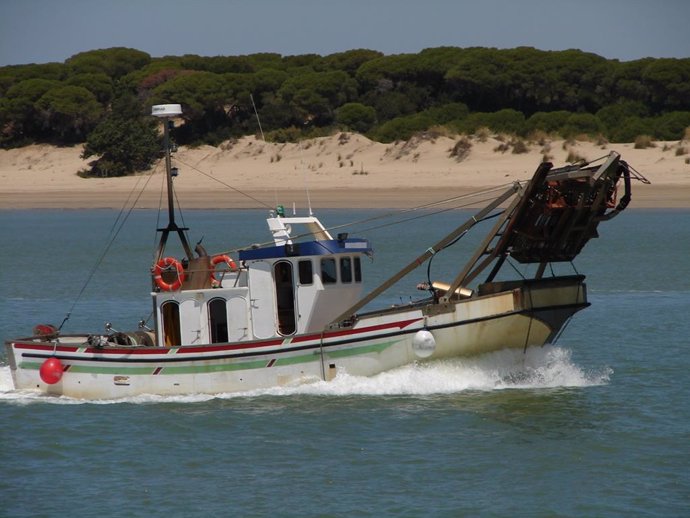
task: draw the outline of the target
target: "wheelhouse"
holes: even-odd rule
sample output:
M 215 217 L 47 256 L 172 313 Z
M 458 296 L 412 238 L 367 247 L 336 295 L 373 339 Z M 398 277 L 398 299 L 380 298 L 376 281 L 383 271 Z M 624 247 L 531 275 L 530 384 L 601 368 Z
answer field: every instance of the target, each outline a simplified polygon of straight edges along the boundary
M 259 246 L 239 251 L 239 268 L 221 275 L 206 276 L 214 282 L 205 281 L 200 287 L 193 287 L 194 282 L 184 282 L 180 291 L 161 291 L 152 293 L 157 316 L 157 343 L 168 346 L 214 344 L 289 337 L 297 334 L 319 332 L 328 325 L 334 312 L 345 310 L 361 298 L 363 275 L 362 258 L 372 252 L 367 240 L 349 237 L 343 233 L 334 239 L 315 217 L 287 217 L 273 215 L 267 220 L 275 241 L 269 246 Z M 300 226 L 305 228 L 304 234 L 294 234 Z

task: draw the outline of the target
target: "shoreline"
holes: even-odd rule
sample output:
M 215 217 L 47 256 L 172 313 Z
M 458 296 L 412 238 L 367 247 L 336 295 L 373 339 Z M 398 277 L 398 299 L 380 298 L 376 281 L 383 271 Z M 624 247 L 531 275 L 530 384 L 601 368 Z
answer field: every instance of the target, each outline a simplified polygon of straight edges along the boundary
M 308 192 L 312 209 L 369 209 L 380 208 L 401 209 L 418 207 L 456 197 L 462 197 L 490 187 L 478 187 L 468 188 L 441 188 L 341 189 L 312 189 Z M 55 209 L 120 209 L 124 206 L 131 207 L 130 192 L 118 189 L 106 192 L 86 190 L 80 191 L 66 190 L 0 191 L 0 210 Z M 244 190 L 251 198 L 236 192 L 220 192 L 216 190 L 177 190 L 177 196 L 182 209 L 265 209 L 280 204 L 289 209 L 294 205 L 298 208 L 306 208 L 309 204 L 305 190 L 281 190 L 279 194 L 266 190 Z M 628 208 L 659 209 L 690 209 L 690 185 L 662 184 L 645 185 L 634 181 L 632 189 L 632 200 Z M 134 205 L 135 209 L 157 209 L 160 205 L 160 193 L 144 191 Z M 484 204 L 468 199 L 453 202 L 459 206 L 475 208 Z
M 613 151 L 653 183 L 649 186 L 633 180 L 631 208 L 690 208 L 690 141 L 658 143 L 647 149 L 635 149 L 633 144 L 597 144 L 593 142 L 556 140 L 529 143 L 527 152 L 517 154 L 508 150 L 500 136 L 466 140 L 467 152 L 460 157 L 453 155 L 457 140 L 447 137 L 414 137 L 407 141 L 384 144 L 372 141 L 361 135 L 343 133 L 296 143 L 270 143 L 248 137 L 214 146 L 182 148 L 172 156 L 181 173 L 174 181 L 177 197 L 183 209 L 272 208 L 276 205 L 319 208 L 413 208 L 491 188 L 497 194 L 514 182 L 528 180 L 545 157 L 557 167 L 564 166 L 576 157 L 586 161 L 599 160 Z M 81 158 L 82 146 L 59 148 L 43 144 L 0 151 L 0 209 L 75 209 L 136 207 L 141 208 L 159 208 L 164 182 L 163 168 L 160 161 L 151 171 L 131 176 L 111 178 L 81 178 L 76 173 L 89 167 L 89 162 Z M 470 205 L 464 199 L 454 205 L 483 206 L 481 199 Z

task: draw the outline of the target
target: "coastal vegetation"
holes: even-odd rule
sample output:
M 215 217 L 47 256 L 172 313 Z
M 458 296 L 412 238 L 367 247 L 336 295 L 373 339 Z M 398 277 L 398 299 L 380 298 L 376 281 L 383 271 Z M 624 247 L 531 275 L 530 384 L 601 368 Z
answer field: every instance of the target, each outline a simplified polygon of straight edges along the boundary
M 207 57 L 194 55 L 155 57 L 135 49 L 115 48 L 82 52 L 63 62 L 0 67 L 0 147 L 16 147 L 38 142 L 66 145 L 85 143 L 84 157 L 98 156 L 90 173 L 105 176 L 123 175 L 150 166 L 151 149 L 159 149 L 156 126 L 148 118 L 151 104 L 182 103 L 184 121 L 175 128 L 173 136 L 178 144 L 195 145 L 206 143 L 216 145 L 233 138 L 262 132 L 267 140 L 285 142 L 331 134 L 341 130 L 359 132 L 378 142 L 405 140 L 421 132 L 442 129 L 451 134 L 470 135 L 489 130 L 521 138 L 532 138 L 536 135 L 599 139 L 611 142 L 633 142 L 642 136 L 650 140 L 681 140 L 690 124 L 690 59 L 645 59 L 623 62 L 576 50 L 544 51 L 525 47 L 512 49 L 443 47 L 426 49 L 416 54 L 385 55 L 373 50 L 358 49 L 324 56 L 313 54 L 286 56 L 272 53 Z

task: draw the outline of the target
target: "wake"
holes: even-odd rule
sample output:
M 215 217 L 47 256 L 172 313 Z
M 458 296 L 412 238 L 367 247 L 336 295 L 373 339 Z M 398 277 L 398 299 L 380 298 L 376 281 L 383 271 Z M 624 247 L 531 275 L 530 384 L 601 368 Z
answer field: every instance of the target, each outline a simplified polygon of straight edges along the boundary
M 513 389 L 544 389 L 574 387 L 586 387 L 604 385 L 610 381 L 611 369 L 605 367 L 592 371 L 585 370 L 573 363 L 570 350 L 555 346 L 530 347 L 525 353 L 519 350 L 504 350 L 471 358 L 462 358 L 409 365 L 370 377 L 354 376 L 341 372 L 330 383 L 319 380 L 308 383 L 235 393 L 208 395 L 163 396 L 145 395 L 113 400 L 88 401 L 62 397 L 47 396 L 30 391 L 14 391 L 9 366 L 0 366 L 0 402 L 11 402 L 19 404 L 41 403 L 62 404 L 104 404 L 125 403 L 142 404 L 165 403 L 195 403 L 218 399 L 252 398 L 266 396 L 286 396 L 305 395 L 333 397 L 356 396 L 393 396 L 397 395 L 422 396 L 479 391 L 483 392 Z

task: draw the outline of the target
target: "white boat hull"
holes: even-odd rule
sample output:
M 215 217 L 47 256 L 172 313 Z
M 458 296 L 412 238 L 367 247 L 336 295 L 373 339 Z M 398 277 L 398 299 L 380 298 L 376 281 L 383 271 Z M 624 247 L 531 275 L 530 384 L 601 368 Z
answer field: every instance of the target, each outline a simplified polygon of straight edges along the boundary
M 404 307 L 363 315 L 350 327 L 276 339 L 215 345 L 167 347 L 94 347 L 87 342 L 88 335 L 63 336 L 58 343 L 35 337 L 6 343 L 15 388 L 83 399 L 113 399 L 145 394 L 169 395 L 202 393 L 211 394 L 244 391 L 323 380 L 331 380 L 340 372 L 363 376 L 369 376 L 414 362 L 481 354 L 505 348 L 524 348 L 531 345 L 542 345 L 552 340 L 570 316 L 587 305 L 585 287 L 581 276 L 532 282 L 529 288 L 521 287 L 450 303 Z M 57 383 L 47 384 L 40 379 L 39 370 L 44 361 L 54 355 L 63 364 L 63 375 Z M 433 337 L 432 347 L 422 350 L 415 346 L 415 337 L 421 331 L 428 331 Z

